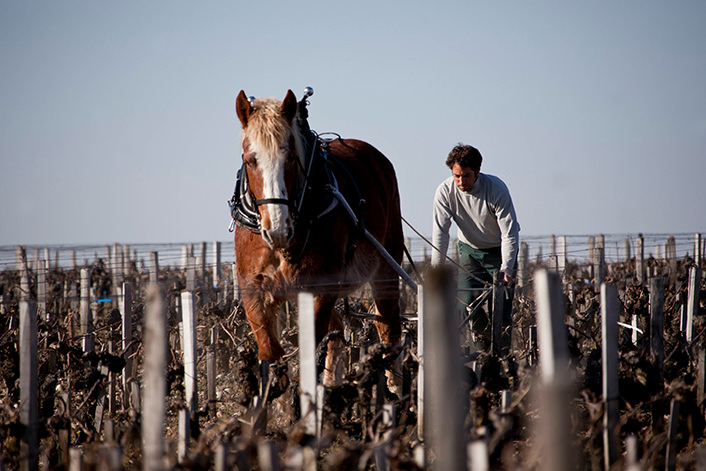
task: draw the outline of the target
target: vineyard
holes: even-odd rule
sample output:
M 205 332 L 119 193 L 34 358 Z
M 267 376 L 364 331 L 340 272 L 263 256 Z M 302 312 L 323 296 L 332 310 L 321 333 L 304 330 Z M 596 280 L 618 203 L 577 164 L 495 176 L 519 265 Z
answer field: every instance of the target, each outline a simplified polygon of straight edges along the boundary
M 512 347 L 509 355 L 473 350 L 467 323 L 456 317 L 453 272 L 428 268 L 428 251 L 419 240 L 404 268 L 418 280 L 421 292 L 402 291 L 403 333 L 401 346 L 380 345 L 374 326 L 369 293 L 363 290 L 336 305 L 345 328 L 314 347 L 308 333 L 309 303 L 305 292 L 284 306 L 279 319 L 285 359 L 275 364 L 259 363 L 254 339 L 241 306 L 228 246 L 221 257 L 221 243 L 197 246 L 123 246 L 68 248 L 47 250 L 12 247 L 0 261 L 0 470 L 28 469 L 301 470 L 553 470 L 568 469 L 597 470 L 706 469 L 704 398 L 706 380 L 705 339 L 706 285 L 700 273 L 704 266 L 702 238 L 693 235 L 655 236 L 651 248 L 643 236 L 606 241 L 605 237 L 529 239 L 523 243 L 513 307 Z M 344 382 L 325 387 L 317 381 L 330 340 L 344 338 Z M 503 300 L 503 285 L 489 284 L 485 309 L 492 313 Z M 402 389 L 396 394 L 387 388 L 384 371 L 399 365 Z

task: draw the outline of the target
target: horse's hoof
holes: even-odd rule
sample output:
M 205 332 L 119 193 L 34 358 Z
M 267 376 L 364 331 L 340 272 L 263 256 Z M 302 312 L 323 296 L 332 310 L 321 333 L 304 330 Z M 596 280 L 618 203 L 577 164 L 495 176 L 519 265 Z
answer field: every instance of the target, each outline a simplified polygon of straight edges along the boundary
M 290 381 L 288 374 L 288 369 L 286 364 L 275 364 L 270 367 L 271 376 L 268 397 L 269 400 L 276 399 L 285 393 L 289 387 Z
M 402 397 L 402 377 L 401 372 L 386 370 L 385 374 L 387 379 L 387 387 L 390 392 L 400 398 Z

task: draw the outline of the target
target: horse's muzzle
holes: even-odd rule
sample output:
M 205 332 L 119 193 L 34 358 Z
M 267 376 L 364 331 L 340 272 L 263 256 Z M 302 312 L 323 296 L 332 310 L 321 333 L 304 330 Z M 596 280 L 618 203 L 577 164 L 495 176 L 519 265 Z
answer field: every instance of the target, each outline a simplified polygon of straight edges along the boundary
M 263 239 L 271 249 L 283 249 L 289 247 L 291 241 L 293 237 L 294 230 L 288 218 L 284 230 L 270 230 L 263 228 L 261 232 L 261 235 Z

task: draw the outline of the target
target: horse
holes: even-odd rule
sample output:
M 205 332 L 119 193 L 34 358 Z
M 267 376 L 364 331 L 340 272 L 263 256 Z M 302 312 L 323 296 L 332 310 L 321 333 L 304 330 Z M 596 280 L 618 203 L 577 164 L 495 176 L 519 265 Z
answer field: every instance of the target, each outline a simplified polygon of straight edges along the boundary
M 306 106 L 308 94 L 299 103 L 290 89 L 282 101 L 272 98 L 248 99 L 242 89 L 236 98 L 236 110 L 241 126 L 242 163 L 231 205 L 235 227 L 236 274 L 241 291 L 241 301 L 256 341 L 260 361 L 278 362 L 284 355 L 277 330 L 277 315 L 283 302 L 304 291 L 314 294 L 315 332 L 317 345 L 332 330 L 342 330 L 342 323 L 334 308 L 337 300 L 368 284 L 374 299 L 374 324 L 382 343 L 398 345 L 401 333 L 399 275 L 390 259 L 400 264 L 403 256 L 404 242 L 397 177 L 392 163 L 376 148 L 364 141 L 337 137 L 325 140 L 309 129 Z M 395 384 L 394 374 L 387 372 L 388 384 Z M 326 380 L 330 364 L 327 357 Z

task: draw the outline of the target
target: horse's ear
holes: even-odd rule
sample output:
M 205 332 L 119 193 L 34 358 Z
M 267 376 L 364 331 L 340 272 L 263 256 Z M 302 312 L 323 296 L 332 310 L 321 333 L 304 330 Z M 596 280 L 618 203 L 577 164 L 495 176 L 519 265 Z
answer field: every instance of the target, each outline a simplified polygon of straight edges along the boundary
M 237 97 L 235 106 L 237 115 L 242 125 L 243 129 L 247 127 L 248 120 L 252 111 L 252 107 L 250 103 L 243 90 L 241 90 Z
M 282 113 L 286 120 L 290 123 L 292 122 L 296 114 L 297 110 L 297 101 L 295 96 L 291 89 L 289 89 L 282 103 Z

